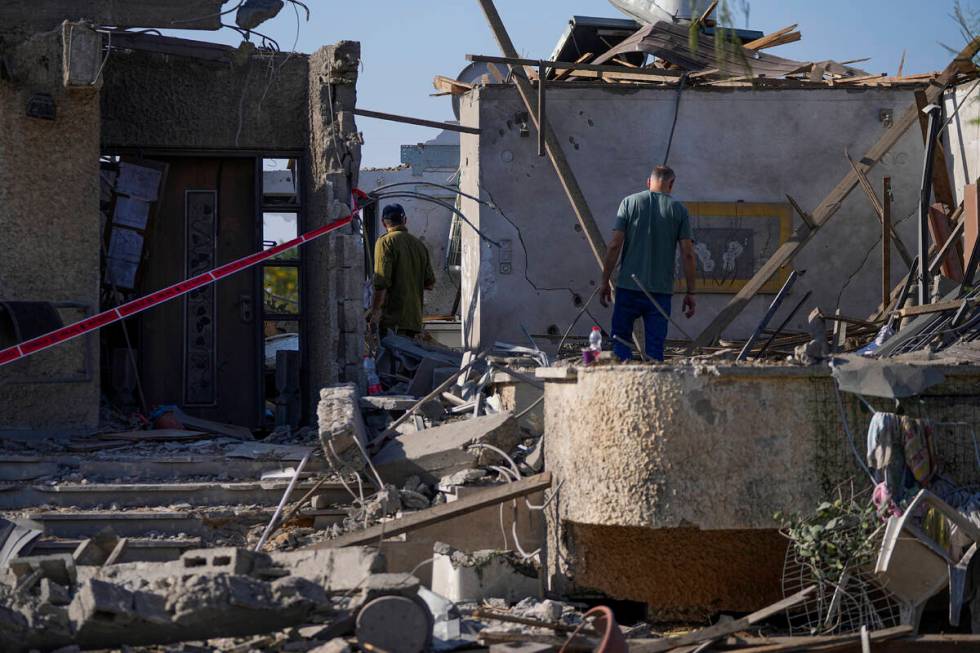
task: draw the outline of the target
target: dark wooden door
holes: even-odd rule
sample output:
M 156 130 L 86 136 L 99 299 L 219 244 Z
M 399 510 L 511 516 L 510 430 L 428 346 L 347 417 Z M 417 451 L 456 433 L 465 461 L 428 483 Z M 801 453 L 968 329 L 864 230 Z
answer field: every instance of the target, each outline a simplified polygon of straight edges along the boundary
M 146 312 L 142 324 L 142 380 L 149 405 L 175 404 L 194 416 L 250 427 L 259 426 L 262 407 L 258 381 L 260 353 L 254 270 L 247 270 Z M 151 292 L 259 250 L 255 205 L 255 158 L 152 157 L 170 166 L 157 215 L 147 234 L 148 259 L 145 264 L 141 292 Z

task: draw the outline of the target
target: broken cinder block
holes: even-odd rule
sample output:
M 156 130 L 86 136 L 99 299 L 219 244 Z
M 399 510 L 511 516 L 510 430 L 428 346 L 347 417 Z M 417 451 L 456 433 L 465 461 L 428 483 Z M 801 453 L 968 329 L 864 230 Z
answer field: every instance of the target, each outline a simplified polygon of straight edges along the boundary
M 8 564 L 10 570 L 18 581 L 36 572 L 40 572 L 39 579 L 47 578 L 67 587 L 74 586 L 77 581 L 77 573 L 74 561 L 70 554 L 51 554 L 51 555 L 23 557 L 11 559 Z
M 479 601 L 490 598 L 502 598 L 512 602 L 531 596 L 540 597 L 540 586 L 536 572 L 528 563 L 518 563 L 510 552 L 487 550 L 468 554 L 438 542 L 434 548 L 432 579 L 432 591 L 454 602 Z
M 267 567 L 272 563 L 269 556 L 263 553 L 235 547 L 217 547 L 219 548 L 197 549 L 184 552 L 181 557 L 181 562 L 186 570 L 196 573 L 226 573 L 238 575 L 249 575 L 259 569 Z

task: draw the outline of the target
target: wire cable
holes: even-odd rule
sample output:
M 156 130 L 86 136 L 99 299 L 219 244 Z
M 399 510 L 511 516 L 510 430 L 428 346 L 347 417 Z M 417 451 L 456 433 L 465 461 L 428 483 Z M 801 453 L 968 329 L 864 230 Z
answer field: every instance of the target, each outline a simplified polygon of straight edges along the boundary
M 685 83 L 687 79 L 688 74 L 686 71 L 681 74 L 678 85 L 677 90 L 673 118 L 665 153 L 663 161 L 663 166 L 667 165 L 678 120 L 682 94 L 683 92 Z

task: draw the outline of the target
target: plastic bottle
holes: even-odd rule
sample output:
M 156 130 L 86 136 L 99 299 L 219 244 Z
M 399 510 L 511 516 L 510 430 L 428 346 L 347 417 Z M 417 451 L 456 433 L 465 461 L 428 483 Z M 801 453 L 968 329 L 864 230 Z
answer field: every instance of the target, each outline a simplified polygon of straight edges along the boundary
M 383 390 L 381 383 L 376 370 L 375 360 L 370 356 L 364 356 L 363 360 L 363 364 L 367 385 L 367 390 L 369 395 L 375 395 L 380 394 Z
M 602 335 L 600 327 L 594 325 L 589 337 L 589 354 L 590 362 L 595 362 L 599 360 L 602 349 Z

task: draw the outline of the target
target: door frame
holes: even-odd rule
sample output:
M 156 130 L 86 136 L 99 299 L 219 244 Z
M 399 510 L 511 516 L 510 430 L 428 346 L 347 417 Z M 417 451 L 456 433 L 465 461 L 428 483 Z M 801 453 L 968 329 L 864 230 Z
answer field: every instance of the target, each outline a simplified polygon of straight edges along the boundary
M 299 206 L 286 210 L 297 214 L 297 235 L 305 233 L 307 224 L 308 186 L 307 154 L 304 150 L 285 149 L 238 150 L 234 149 L 192 150 L 164 148 L 118 147 L 101 148 L 100 156 L 130 156 L 149 159 L 156 157 L 180 158 L 237 158 L 252 159 L 254 172 L 253 195 L 253 247 L 262 247 L 264 202 L 262 159 L 296 159 Z M 258 369 L 256 376 L 256 386 L 253 391 L 260 401 L 256 408 L 259 425 L 264 423 L 265 403 L 265 393 L 264 292 L 261 265 L 250 269 L 255 315 L 253 334 L 253 345 L 257 353 L 256 362 Z M 307 264 L 301 255 L 299 268 L 300 312 L 298 323 L 300 338 L 300 396 L 305 397 L 309 382 L 309 349 L 305 344 L 308 332 L 307 321 L 309 302 L 305 280 Z M 311 418 L 310 407 L 301 401 L 301 423 L 307 423 Z M 140 361 L 140 374 L 144 373 L 145 369 Z

